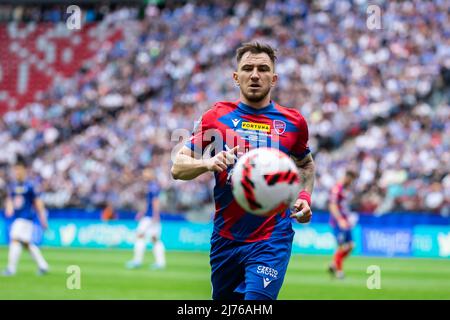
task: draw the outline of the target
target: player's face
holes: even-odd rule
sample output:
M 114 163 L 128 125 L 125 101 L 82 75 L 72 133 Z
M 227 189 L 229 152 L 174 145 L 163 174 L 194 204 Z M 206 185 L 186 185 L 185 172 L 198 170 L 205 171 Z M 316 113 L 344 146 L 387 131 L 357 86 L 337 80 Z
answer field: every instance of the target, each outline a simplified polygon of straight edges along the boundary
M 13 167 L 13 170 L 15 178 L 19 181 L 24 181 L 26 178 L 26 168 L 24 166 L 20 165 L 17 165 Z
M 263 100 L 267 97 L 271 89 L 276 83 L 278 77 L 274 72 L 274 66 L 269 56 L 265 53 L 254 54 L 250 52 L 246 52 L 243 56 L 238 66 L 238 70 L 233 75 L 235 81 L 240 87 L 242 95 L 250 102 L 259 102 Z
M 350 176 L 346 176 L 345 182 L 345 186 L 348 187 L 352 186 L 352 184 L 353 184 L 355 180 L 354 178 Z
M 143 174 L 144 180 L 148 182 L 153 180 L 155 179 L 155 175 L 153 170 L 149 169 L 145 169 L 147 170 L 144 170 Z

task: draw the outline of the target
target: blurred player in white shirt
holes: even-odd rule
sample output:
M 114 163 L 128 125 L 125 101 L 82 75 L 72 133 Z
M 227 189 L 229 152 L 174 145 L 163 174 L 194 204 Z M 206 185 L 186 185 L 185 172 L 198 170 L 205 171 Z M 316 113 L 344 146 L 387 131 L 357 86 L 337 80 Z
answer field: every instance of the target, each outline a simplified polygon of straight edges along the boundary
M 17 163 L 14 165 L 13 169 L 15 180 L 8 188 L 8 194 L 6 200 L 5 216 L 9 218 L 13 216 L 14 220 L 10 230 L 10 239 L 8 259 L 8 264 L 6 269 L 3 273 L 4 276 L 11 276 L 16 274 L 19 260 L 23 248 L 27 248 L 38 267 L 38 274 L 42 275 L 48 272 L 48 264 L 42 255 L 40 250 L 36 245 L 32 243 L 32 238 L 34 225 L 33 221 L 37 212 L 41 225 L 44 230 L 48 228 L 47 215 L 43 202 L 31 181 L 27 179 L 27 171 L 24 159 L 18 159 Z
M 161 236 L 161 230 L 159 200 L 160 187 L 156 181 L 153 169 L 146 169 L 143 174 L 145 180 L 148 184 L 147 188 L 146 205 L 145 211 L 139 212 L 136 216 L 136 218 L 139 222 L 136 233 L 136 240 L 134 246 L 134 258 L 126 264 L 127 268 L 131 269 L 140 268 L 142 265 L 147 244 L 147 238 L 150 237 L 150 239 L 153 244 L 153 251 L 155 262 L 152 266 L 153 269 L 162 269 L 166 267 L 165 250 L 164 245 L 160 238 Z

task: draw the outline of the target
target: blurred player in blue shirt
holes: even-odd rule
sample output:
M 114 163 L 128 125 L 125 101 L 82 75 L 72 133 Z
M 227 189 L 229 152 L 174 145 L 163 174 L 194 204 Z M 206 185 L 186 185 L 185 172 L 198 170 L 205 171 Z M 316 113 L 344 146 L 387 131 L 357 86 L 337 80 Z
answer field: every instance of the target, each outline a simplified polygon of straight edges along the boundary
M 147 184 L 146 206 L 145 211 L 139 212 L 136 216 L 136 218 L 139 222 L 136 233 L 136 239 L 134 247 L 134 256 L 132 260 L 127 263 L 127 268 L 132 269 L 138 268 L 142 265 L 147 243 L 147 239 L 149 236 L 153 244 L 153 251 L 155 262 L 152 267 L 154 269 L 162 269 L 166 267 L 165 250 L 164 245 L 160 238 L 161 234 L 161 230 L 159 200 L 160 187 L 157 182 L 153 169 L 146 169 L 143 173 L 144 179 L 148 185 Z
M 343 265 L 344 259 L 349 256 L 354 246 L 352 238 L 352 230 L 354 223 L 352 220 L 352 214 L 349 208 L 348 201 L 348 192 L 356 177 L 356 173 L 351 170 L 347 170 L 344 176 L 331 190 L 329 206 L 330 214 L 330 225 L 332 226 L 338 247 L 334 255 L 333 261 L 329 267 L 329 272 L 338 279 L 344 278 Z
M 41 225 L 44 230 L 48 228 L 47 215 L 43 202 L 40 198 L 38 192 L 33 184 L 27 177 L 27 171 L 24 159 L 19 159 L 13 167 L 14 181 L 8 188 L 5 211 L 6 217 L 13 217 L 14 221 L 12 223 L 10 231 L 10 242 L 7 268 L 2 274 L 6 276 L 11 276 L 17 273 L 17 267 L 23 246 L 29 250 L 32 257 L 39 267 L 38 274 L 42 275 L 48 272 L 48 265 L 37 246 L 32 242 L 33 229 L 34 225 L 33 221 L 37 212 Z

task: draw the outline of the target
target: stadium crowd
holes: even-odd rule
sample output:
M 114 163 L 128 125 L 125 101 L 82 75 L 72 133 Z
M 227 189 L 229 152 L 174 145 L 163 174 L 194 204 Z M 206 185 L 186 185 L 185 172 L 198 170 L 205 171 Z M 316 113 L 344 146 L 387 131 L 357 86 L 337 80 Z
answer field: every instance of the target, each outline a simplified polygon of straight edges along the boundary
M 73 77 L 56 83 L 43 99 L 21 110 L 5 114 L 0 125 L 0 164 L 12 163 L 17 153 L 32 159 L 33 174 L 40 182 L 45 202 L 51 206 L 102 206 L 107 202 L 121 208 L 132 208 L 141 205 L 145 189 L 141 174 L 143 167 L 154 167 L 163 189 L 163 208 L 168 211 L 199 210 L 211 202 L 211 175 L 205 175 L 195 182 L 181 183 L 170 178 L 171 155 L 179 139 L 171 137 L 176 129 L 192 129 L 195 120 L 217 100 L 237 100 L 238 92 L 231 81 L 236 47 L 250 39 L 267 41 L 278 49 L 277 73 L 281 76 L 273 98 L 282 105 L 298 108 L 308 121 L 311 147 L 317 164 L 317 174 L 313 205 L 319 209 L 326 209 L 329 189 L 347 167 L 356 167 L 360 173 L 352 203 L 355 210 L 382 214 L 389 211 L 427 211 L 450 215 L 450 110 L 449 105 L 450 35 L 449 4 L 445 1 L 380 2 L 383 29 L 369 30 L 366 24 L 368 1 L 323 1 L 311 3 L 299 0 L 250 2 L 244 1 L 237 4 L 218 0 L 211 3 L 200 2 L 166 8 L 147 5 L 144 19 L 137 19 L 137 11 L 125 8 L 105 15 L 102 24 L 121 26 L 124 38 L 112 46 L 99 47 L 98 54 Z M 0 190 L 7 182 L 7 170 L 0 172 Z

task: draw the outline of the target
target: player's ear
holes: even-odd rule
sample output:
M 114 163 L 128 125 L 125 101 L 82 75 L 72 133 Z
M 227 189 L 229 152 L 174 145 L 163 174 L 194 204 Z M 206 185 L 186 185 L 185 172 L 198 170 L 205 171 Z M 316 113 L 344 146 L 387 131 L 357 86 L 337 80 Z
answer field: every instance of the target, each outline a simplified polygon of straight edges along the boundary
M 233 78 L 236 85 L 237 86 L 241 85 L 239 83 L 238 75 L 237 72 L 233 72 Z
M 272 86 L 273 88 L 276 84 L 278 80 L 278 74 L 274 73 L 272 77 L 271 87 Z

